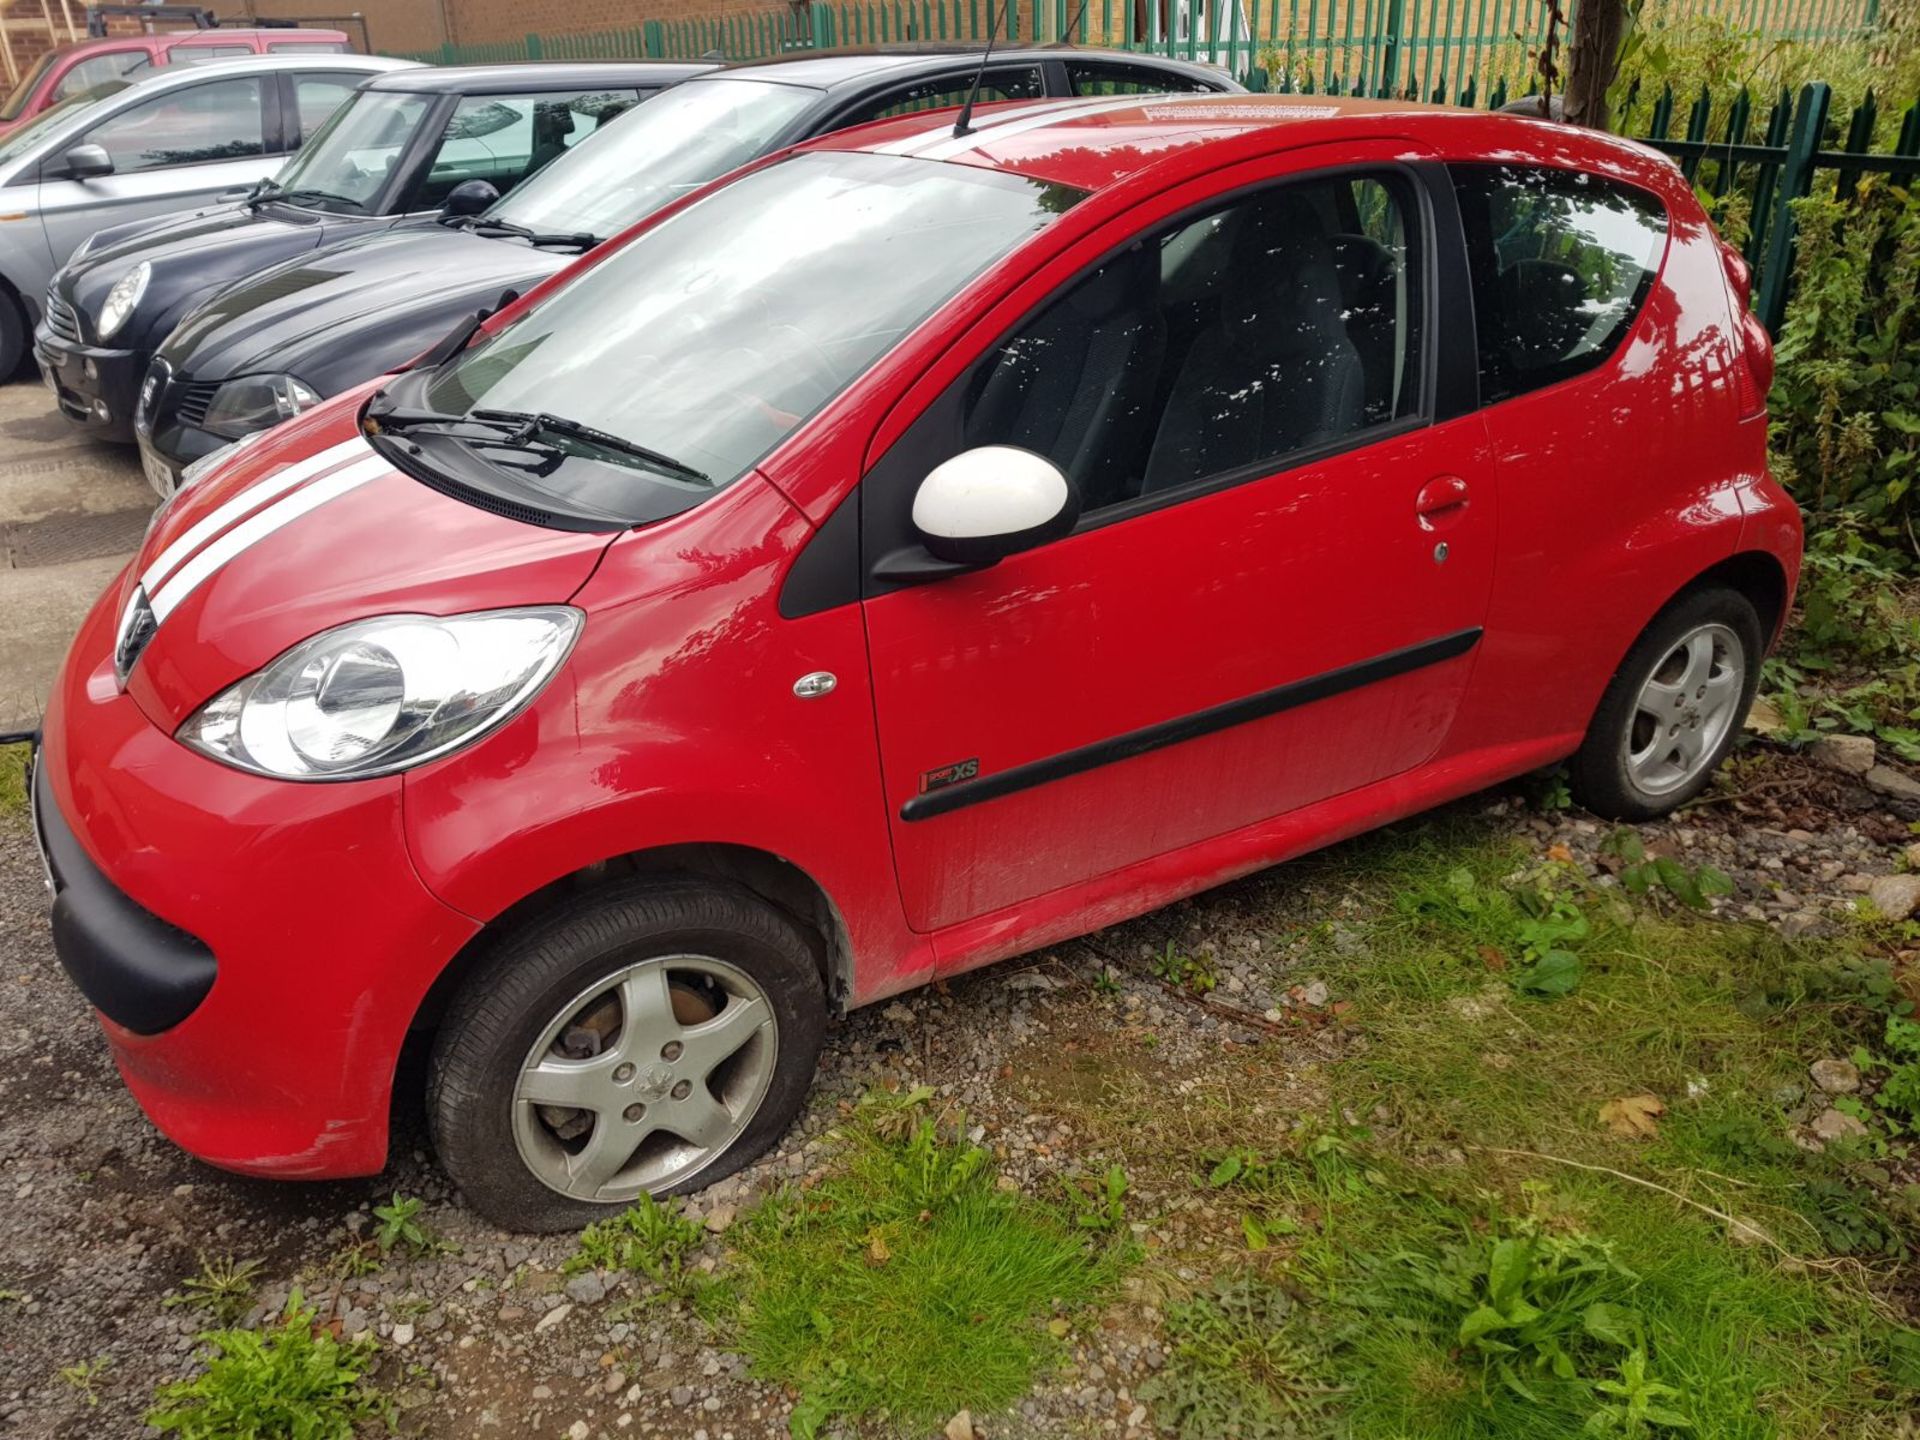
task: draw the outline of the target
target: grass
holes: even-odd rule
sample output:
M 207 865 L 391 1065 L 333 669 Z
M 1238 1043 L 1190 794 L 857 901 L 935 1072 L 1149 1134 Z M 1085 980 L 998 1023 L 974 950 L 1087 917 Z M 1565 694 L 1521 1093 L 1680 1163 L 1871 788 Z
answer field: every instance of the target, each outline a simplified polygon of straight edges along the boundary
M 1908 1248 L 1920 1222 L 1904 1091 L 1905 1005 L 1887 966 L 1859 936 L 1809 943 L 1695 913 L 1722 878 L 1613 842 L 1609 861 L 1635 889 L 1594 886 L 1563 852 L 1545 857 L 1458 814 L 1356 844 L 1295 868 L 1295 879 L 1339 900 L 1340 919 L 1267 939 L 1262 948 L 1348 1002 L 1336 1056 L 1283 1088 L 1274 1066 L 1245 1051 L 1223 1055 L 1181 1101 L 1167 1101 L 1122 1034 L 1109 1039 L 1090 1083 L 1084 1061 L 1035 1078 L 1036 1098 L 1166 1185 L 1209 1191 L 1220 1223 L 1181 1263 L 1214 1277 L 1167 1310 L 1168 1367 L 1144 1390 L 1162 1430 L 1192 1440 L 1345 1434 L 1412 1440 L 1530 1440 L 1586 1434 L 1713 1437 L 1717 1440 L 1900 1434 L 1897 1420 L 1920 1403 L 1920 1332 L 1913 1329 Z M 1794 1141 L 1812 1058 L 1853 1053 L 1878 1091 L 1854 1104 L 1870 1135 L 1814 1154 Z
M 0 814 L 9 813 L 25 815 L 27 808 L 27 797 L 25 785 L 25 769 L 28 748 L 23 745 L 0 746 Z
M 991 1412 L 1025 1395 L 1037 1373 L 1058 1350 L 1075 1311 L 1108 1290 L 1123 1263 L 1123 1250 L 1076 1224 L 1072 1213 L 997 1187 L 985 1152 L 954 1137 L 954 1126 L 923 1114 L 924 1091 L 905 1099 L 865 1106 L 845 1132 L 846 1149 L 836 1173 L 811 1190 L 789 1190 L 769 1201 L 735 1231 L 743 1300 L 737 1338 L 759 1375 L 799 1392 L 790 1430 L 804 1440 L 831 1422 L 874 1421 L 923 1434 L 964 1408 Z

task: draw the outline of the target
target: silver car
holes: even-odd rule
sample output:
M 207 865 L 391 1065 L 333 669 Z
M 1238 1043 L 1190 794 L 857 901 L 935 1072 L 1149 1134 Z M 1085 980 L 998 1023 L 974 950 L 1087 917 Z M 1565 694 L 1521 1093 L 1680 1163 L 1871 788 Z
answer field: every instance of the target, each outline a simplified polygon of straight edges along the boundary
M 236 195 L 266 177 L 369 75 L 413 63 L 346 53 L 253 57 L 159 71 L 139 81 L 111 81 L 70 97 L 0 139 L 0 380 L 12 375 L 20 363 L 52 274 L 100 228 L 195 207 L 223 196 Z

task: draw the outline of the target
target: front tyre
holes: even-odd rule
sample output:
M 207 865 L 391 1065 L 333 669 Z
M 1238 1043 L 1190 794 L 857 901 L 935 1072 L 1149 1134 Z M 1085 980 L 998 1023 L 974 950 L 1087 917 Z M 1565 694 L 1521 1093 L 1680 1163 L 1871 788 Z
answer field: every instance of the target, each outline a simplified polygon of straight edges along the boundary
M 793 921 L 743 888 L 694 882 L 627 880 L 596 890 L 583 900 L 547 911 L 506 935 L 462 986 L 435 1041 L 428 1088 L 428 1119 L 440 1162 L 477 1210 L 504 1228 L 521 1231 L 573 1230 L 629 1205 L 643 1193 L 660 1196 L 701 1188 L 740 1169 L 770 1147 L 798 1114 L 813 1076 L 825 1029 L 825 1004 L 814 956 Z
M 1684 594 L 1658 615 L 1631 649 L 1602 698 L 1581 748 L 1570 763 L 1572 793 L 1587 808 L 1604 817 L 1636 822 L 1661 818 L 1699 793 L 1734 742 L 1754 696 L 1763 652 L 1763 627 L 1753 604 L 1736 590 L 1712 586 Z
M 23 310 L 6 291 L 4 287 L 0 287 L 0 383 L 10 381 L 20 369 L 28 348 L 29 327 Z

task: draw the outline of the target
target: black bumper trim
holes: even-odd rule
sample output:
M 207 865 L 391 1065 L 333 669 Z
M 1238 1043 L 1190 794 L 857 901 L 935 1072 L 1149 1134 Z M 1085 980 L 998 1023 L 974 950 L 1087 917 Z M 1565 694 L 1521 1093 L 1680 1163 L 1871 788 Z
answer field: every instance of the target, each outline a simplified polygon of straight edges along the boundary
M 197 1008 L 213 986 L 217 960 L 206 943 L 152 914 L 123 893 L 89 858 L 55 803 L 45 765 L 36 764 L 32 781 L 39 839 L 55 885 L 52 925 L 54 947 L 64 969 L 89 1002 L 114 1023 L 136 1034 L 153 1035 L 179 1024 Z

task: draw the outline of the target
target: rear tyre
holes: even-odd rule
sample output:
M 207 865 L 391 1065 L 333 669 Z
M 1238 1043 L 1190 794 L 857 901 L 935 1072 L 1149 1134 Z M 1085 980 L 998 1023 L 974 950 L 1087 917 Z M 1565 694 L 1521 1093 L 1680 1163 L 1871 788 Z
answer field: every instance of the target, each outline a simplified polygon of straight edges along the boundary
M 1702 791 L 1738 735 L 1756 690 L 1764 644 L 1761 621 L 1751 601 L 1733 589 L 1711 586 L 1682 595 L 1658 615 L 1632 647 L 1603 696 L 1582 746 L 1571 761 L 1571 788 L 1576 799 L 1595 814 L 1626 821 L 1659 819 Z
M 429 1125 L 441 1163 L 480 1214 L 516 1232 L 576 1229 L 632 1204 L 643 1193 L 662 1196 L 700 1189 L 740 1169 L 771 1146 L 799 1113 L 814 1073 L 827 1019 L 814 955 L 793 921 L 741 887 L 629 879 L 534 917 L 504 937 L 457 993 L 434 1045 L 427 1099 Z
M 0 383 L 12 380 L 20 368 L 26 354 L 28 342 L 28 327 L 25 315 L 17 302 L 4 289 L 0 287 Z

